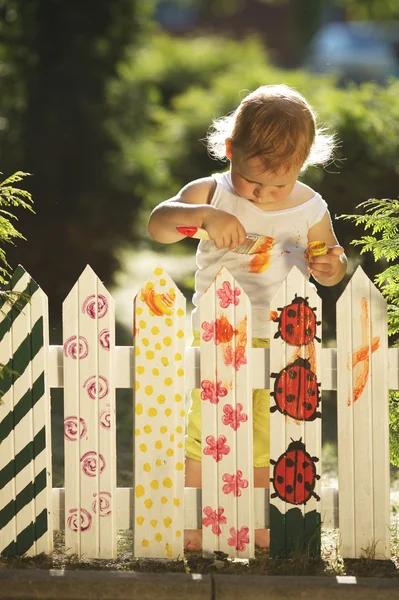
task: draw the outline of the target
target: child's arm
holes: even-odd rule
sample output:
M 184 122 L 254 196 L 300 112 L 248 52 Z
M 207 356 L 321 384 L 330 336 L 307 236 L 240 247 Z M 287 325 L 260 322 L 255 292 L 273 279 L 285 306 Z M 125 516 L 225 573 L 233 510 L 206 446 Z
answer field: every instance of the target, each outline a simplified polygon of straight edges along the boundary
M 239 244 L 245 243 L 246 231 L 237 218 L 233 215 L 210 205 L 211 200 L 216 186 L 215 180 L 210 177 L 196 180 L 187 185 L 175 196 L 159 204 L 151 213 L 148 224 L 148 233 L 157 241 L 163 243 L 174 243 L 185 237 L 176 230 L 176 226 L 194 226 L 206 229 L 210 237 L 218 248 L 229 247 L 233 249 Z
M 313 257 L 309 265 L 311 274 L 318 283 L 325 286 L 333 286 L 340 282 L 343 278 L 347 269 L 347 259 L 344 252 L 344 248 L 340 246 L 334 233 L 329 212 L 327 211 L 321 221 L 312 227 L 308 233 L 308 243 L 319 240 L 325 242 L 328 248 L 327 255 Z

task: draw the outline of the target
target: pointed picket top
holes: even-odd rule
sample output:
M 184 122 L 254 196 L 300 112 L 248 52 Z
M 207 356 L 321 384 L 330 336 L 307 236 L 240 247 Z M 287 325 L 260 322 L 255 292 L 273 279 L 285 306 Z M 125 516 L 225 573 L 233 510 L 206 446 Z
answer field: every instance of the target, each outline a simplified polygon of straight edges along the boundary
M 250 374 L 252 337 L 250 300 L 227 269 L 223 267 L 200 300 L 200 319 L 201 389 L 197 396 L 201 411 L 202 464 L 202 540 L 204 557 L 211 555 L 216 551 L 221 551 L 233 557 L 250 558 L 254 556 L 253 446 L 251 378 Z
M 184 459 L 185 409 L 184 367 L 186 314 L 186 300 L 169 275 L 160 267 L 156 267 L 150 279 L 143 284 L 134 301 L 134 363 L 135 373 L 134 414 L 134 557 L 176 558 L 183 555 L 184 513 Z
M 63 303 L 64 402 L 64 435 L 65 457 L 65 498 L 66 546 L 68 552 L 93 558 L 116 558 L 116 436 L 115 413 L 115 323 L 114 300 L 90 266 L 87 266 Z
M 339 514 L 342 557 L 359 558 L 367 548 L 374 548 L 376 558 L 390 558 L 390 499 L 388 403 L 388 357 L 387 304 L 381 293 L 359 266 L 355 272 L 337 303 L 337 392 L 338 428 Z
M 271 325 L 270 330 L 270 452 L 271 461 L 270 516 L 271 556 L 286 556 L 301 548 L 317 556 L 320 551 L 320 543 L 321 405 L 320 399 L 321 376 L 321 301 L 315 288 L 297 268 L 293 267 L 270 304 Z M 298 463 L 290 468 L 288 462 Z
M 32 555 L 52 552 L 52 516 L 50 403 L 47 376 L 48 337 L 48 298 L 21 265 L 12 275 L 7 289 L 14 295 L 12 302 L 2 297 L 0 312 L 0 363 L 5 365 L 0 384 L 3 404 L 0 408 L 0 511 L 3 515 L 0 539 L 0 554 Z

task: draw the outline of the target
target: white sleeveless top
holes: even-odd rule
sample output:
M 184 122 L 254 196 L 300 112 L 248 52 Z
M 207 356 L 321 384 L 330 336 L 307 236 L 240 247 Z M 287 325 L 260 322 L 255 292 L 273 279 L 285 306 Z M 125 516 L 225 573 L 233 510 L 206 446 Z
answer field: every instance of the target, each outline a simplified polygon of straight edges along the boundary
M 272 247 L 265 253 L 254 255 L 239 254 L 225 248 L 217 249 L 213 241 L 199 241 L 196 257 L 198 269 L 195 276 L 195 292 L 193 298 L 194 309 L 192 315 L 192 324 L 193 330 L 201 331 L 199 320 L 199 300 L 223 266 L 227 268 L 243 289 L 250 299 L 252 308 L 252 337 L 268 338 L 269 334 L 270 311 L 269 306 L 271 300 L 294 265 L 308 278 L 308 263 L 304 256 L 308 243 L 308 230 L 320 221 L 328 209 L 326 203 L 318 193 L 302 204 L 288 209 L 272 211 L 263 211 L 244 198 L 238 196 L 232 186 L 230 172 L 213 174 L 216 184 L 216 188 L 210 204 L 237 217 L 247 232 L 271 237 Z

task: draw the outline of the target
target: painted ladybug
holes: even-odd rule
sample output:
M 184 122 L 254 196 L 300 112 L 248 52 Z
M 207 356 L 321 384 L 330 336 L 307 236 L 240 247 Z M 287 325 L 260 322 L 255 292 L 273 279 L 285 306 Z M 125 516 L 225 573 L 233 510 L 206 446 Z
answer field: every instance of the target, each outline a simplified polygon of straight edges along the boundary
M 320 342 L 320 338 L 316 337 L 316 326 L 320 325 L 321 321 L 316 321 L 315 308 L 310 308 L 307 298 L 297 297 L 297 294 L 290 305 L 277 309 L 282 312 L 277 320 L 278 324 L 278 330 L 274 336 L 276 338 L 281 337 L 288 345 L 297 346 L 307 345 L 315 339 Z
M 270 480 L 273 484 L 276 493 L 271 494 L 271 498 L 279 497 L 282 500 L 294 505 L 305 504 L 312 496 L 319 501 L 320 497 L 314 492 L 315 484 L 320 477 L 316 472 L 315 464 L 319 459 L 316 457 L 312 457 L 306 452 L 306 448 L 301 439 L 290 443 L 285 453 L 280 456 L 277 461 L 270 460 L 270 463 L 274 465 L 273 478 Z
M 312 421 L 321 416 L 321 412 L 317 411 L 320 400 L 319 384 L 315 374 L 310 369 L 310 365 L 309 360 L 298 357 L 293 363 L 288 365 L 277 374 L 272 373 L 270 376 L 276 378 L 274 385 L 274 391 L 270 394 L 275 398 L 276 405 L 270 408 L 271 412 L 279 411 L 283 414 L 298 420 L 308 421 Z

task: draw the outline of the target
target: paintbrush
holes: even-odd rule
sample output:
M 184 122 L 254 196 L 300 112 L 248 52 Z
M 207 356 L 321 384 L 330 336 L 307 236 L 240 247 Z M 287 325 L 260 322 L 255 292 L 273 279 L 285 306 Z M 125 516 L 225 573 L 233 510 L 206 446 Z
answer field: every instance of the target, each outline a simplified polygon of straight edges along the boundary
M 243 244 L 239 244 L 231 251 L 242 254 L 258 254 L 267 252 L 273 247 L 274 239 L 270 237 L 254 234 L 247 234 L 245 242 Z M 210 240 L 208 232 L 204 229 L 193 226 L 177 226 L 176 229 L 185 236 L 202 240 Z

